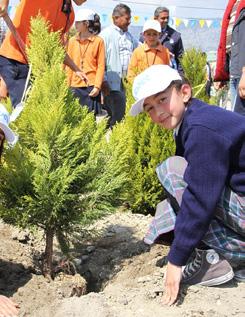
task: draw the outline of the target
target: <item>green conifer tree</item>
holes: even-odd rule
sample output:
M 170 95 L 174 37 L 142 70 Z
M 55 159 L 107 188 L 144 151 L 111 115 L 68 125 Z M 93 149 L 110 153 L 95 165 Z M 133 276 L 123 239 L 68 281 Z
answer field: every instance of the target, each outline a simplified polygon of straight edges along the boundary
M 106 141 L 105 136 L 106 122 L 96 123 L 93 114 L 86 111 L 73 97 L 67 86 L 65 74 L 63 68 L 64 51 L 60 43 L 58 33 L 49 33 L 47 25 L 39 18 L 32 21 L 32 32 L 30 36 L 31 46 L 28 53 L 33 75 L 32 88 L 23 111 L 16 124 L 19 136 L 19 141 L 15 148 L 5 152 L 0 173 L 1 180 L 0 185 L 1 217 L 6 221 L 24 228 L 37 227 L 43 229 L 46 241 L 43 268 L 44 275 L 52 276 L 53 238 L 57 236 L 64 251 L 68 246 L 69 236 L 74 230 L 74 226 L 80 223 L 86 224 L 112 210 L 117 206 L 121 204 L 130 181 L 127 170 L 131 148 L 126 146 L 126 141 L 122 141 L 120 145 L 112 149 Z
M 192 87 L 193 91 L 193 96 L 206 102 L 208 102 L 209 99 L 205 92 L 205 87 L 207 78 L 206 67 L 206 61 L 207 63 L 206 56 L 201 52 L 203 51 L 193 48 L 186 50 L 181 60 L 181 62 L 184 72 L 185 76 L 189 81 Z

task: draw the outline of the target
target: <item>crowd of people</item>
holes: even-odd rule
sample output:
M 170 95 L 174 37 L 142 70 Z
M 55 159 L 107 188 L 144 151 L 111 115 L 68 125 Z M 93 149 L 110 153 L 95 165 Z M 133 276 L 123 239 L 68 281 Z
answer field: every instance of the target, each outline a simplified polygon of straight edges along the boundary
M 21 0 L 13 20 L 14 26 L 25 46 L 30 44 L 28 38 L 31 17 L 41 14 L 49 23 L 50 31 L 59 31 L 66 53 L 64 62 L 68 85 L 81 106 L 87 106 L 89 111 L 99 114 L 102 107 L 107 111 L 109 118 L 107 127 L 111 128 L 124 117 L 126 106 L 124 79 L 133 84 L 133 94 L 136 101 L 129 112 L 134 116 L 143 111 L 149 115 L 153 122 L 167 129 L 173 129 L 176 143 L 176 156 L 170 158 L 157 167 L 157 174 L 168 198 L 158 204 L 155 216 L 145 237 L 145 243 L 162 243 L 171 245 L 167 265 L 165 303 L 171 305 L 177 300 L 180 283 L 199 284 L 210 286 L 225 283 L 234 277 L 244 281 L 245 253 L 245 128 L 244 120 L 245 108 L 245 59 L 244 54 L 245 34 L 242 30 L 245 18 L 245 0 L 230 0 L 224 16 L 220 41 L 215 79 L 222 83 L 229 79 L 231 84 L 233 111 L 229 111 L 216 107 L 212 107 L 192 97 L 191 87 L 184 77 L 181 61 L 184 49 L 180 33 L 169 26 L 169 10 L 165 7 L 155 8 L 154 19 L 146 20 L 138 40 L 128 30 L 131 20 L 131 9 L 125 4 L 117 4 L 112 12 L 112 24 L 101 31 L 100 15 L 89 9 L 79 8 L 75 14 L 71 0 L 44 0 L 40 2 L 29 0 Z M 28 61 L 13 33 L 9 30 L 0 48 L 0 73 L 2 90 L 7 92 L 14 108 L 21 102 L 28 79 L 29 66 Z M 8 112 L 0 106 L 0 132 L 1 154 L 4 140 L 12 143 L 16 142 L 16 137 L 9 127 Z M 18 306 L 4 296 L 0 296 L 0 316 L 18 316 Z M 0 18 L 7 15 L 9 0 L 0 0 Z M 76 34 L 67 40 L 65 36 L 75 21 Z M 87 0 L 72 0 L 80 6 Z M 1 97 L 6 95 L 0 89 Z

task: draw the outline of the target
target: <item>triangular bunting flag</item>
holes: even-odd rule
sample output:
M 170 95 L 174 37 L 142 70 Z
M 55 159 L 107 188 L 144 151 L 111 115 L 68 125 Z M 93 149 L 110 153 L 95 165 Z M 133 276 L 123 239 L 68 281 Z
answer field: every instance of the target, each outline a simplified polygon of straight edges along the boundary
M 182 20 L 186 28 L 188 26 L 189 22 L 189 20 L 188 19 L 184 19 Z
M 134 16 L 133 19 L 135 23 L 138 23 L 140 19 L 140 17 L 138 16 Z
M 175 23 L 176 27 L 178 27 L 182 22 L 183 21 L 179 18 L 176 18 Z
M 212 21 L 212 20 L 206 20 L 206 23 L 209 29 L 210 25 L 211 27 Z
M 203 28 L 205 24 L 205 20 L 201 19 L 202 20 L 199 20 L 200 27 Z

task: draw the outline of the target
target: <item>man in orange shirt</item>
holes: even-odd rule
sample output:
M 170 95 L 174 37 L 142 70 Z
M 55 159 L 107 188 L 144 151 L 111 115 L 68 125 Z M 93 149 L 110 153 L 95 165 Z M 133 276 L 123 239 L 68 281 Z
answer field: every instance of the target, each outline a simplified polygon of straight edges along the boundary
M 62 38 L 72 25 L 74 20 L 74 11 L 72 5 L 71 0 L 42 0 L 38 1 L 28 0 L 21 0 L 21 1 L 16 10 L 15 16 L 13 20 L 16 29 L 25 45 L 29 46 L 28 36 L 30 29 L 30 22 L 31 18 L 35 17 L 40 13 L 49 23 L 50 27 L 50 31 L 60 31 Z M 21 100 L 23 93 L 28 72 L 28 62 L 23 54 L 12 33 L 8 31 L 4 40 L 0 48 L 0 74 L 7 86 L 12 104 L 14 108 Z M 86 78 L 81 71 L 70 58 L 67 54 L 64 63 L 73 69 L 80 78 Z M 9 0 L 0 0 L 0 18 L 7 14 Z M 78 5 L 82 5 L 86 0 L 72 0 Z
M 159 22 L 155 20 L 147 20 L 143 27 L 143 31 L 144 43 L 136 48 L 133 52 L 130 60 L 128 68 L 127 77 L 128 81 L 132 83 L 136 75 L 137 75 L 147 68 L 153 65 L 158 64 L 165 64 L 170 65 L 170 55 L 168 49 L 161 45 L 159 39 L 161 31 L 161 26 Z

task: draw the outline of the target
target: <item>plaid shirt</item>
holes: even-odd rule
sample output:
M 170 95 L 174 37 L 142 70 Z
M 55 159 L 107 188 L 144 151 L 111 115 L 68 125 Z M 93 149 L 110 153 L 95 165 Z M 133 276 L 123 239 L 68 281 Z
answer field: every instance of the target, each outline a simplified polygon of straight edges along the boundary
M 122 31 L 119 27 L 115 26 L 116 30 L 118 31 L 120 35 L 119 44 L 119 51 L 120 59 L 122 67 L 122 73 L 123 77 L 126 77 L 127 73 L 128 66 L 132 53 L 134 49 L 134 40 L 131 34 L 127 31 L 126 32 Z

